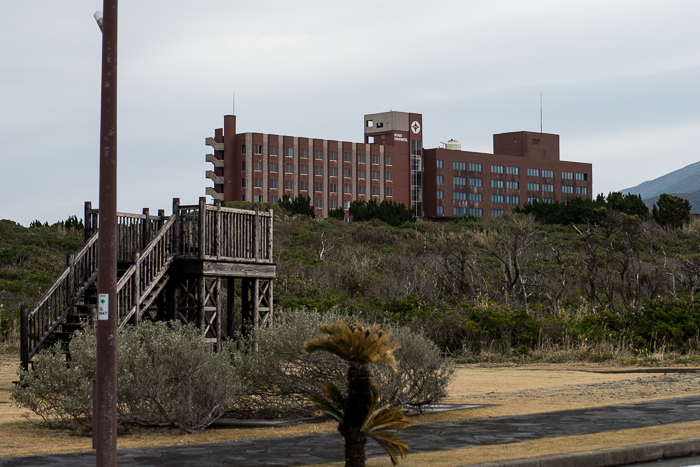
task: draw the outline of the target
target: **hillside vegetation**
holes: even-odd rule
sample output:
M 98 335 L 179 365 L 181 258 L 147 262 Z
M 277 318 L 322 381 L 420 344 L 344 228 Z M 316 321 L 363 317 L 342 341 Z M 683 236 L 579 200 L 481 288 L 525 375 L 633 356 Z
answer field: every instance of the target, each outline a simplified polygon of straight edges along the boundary
M 533 214 L 507 214 L 494 219 L 465 219 L 449 222 L 412 222 L 394 226 L 377 220 L 349 223 L 333 219 L 318 220 L 302 215 L 287 215 L 278 209 L 274 235 L 274 259 L 279 269 L 275 287 L 275 307 L 356 315 L 362 319 L 407 326 L 427 334 L 442 351 L 469 361 L 513 359 L 590 360 L 621 359 L 628 362 L 649 361 L 654 355 L 671 354 L 681 359 L 694 358 L 700 344 L 700 307 L 694 297 L 700 284 L 700 221 L 696 220 L 677 228 L 613 209 L 597 209 L 594 221 L 572 224 L 539 222 Z M 77 250 L 83 241 L 82 230 L 63 223 L 25 228 L 7 220 L 0 222 L 0 292 L 2 340 L 17 343 L 18 305 L 35 301 L 64 266 L 65 250 Z

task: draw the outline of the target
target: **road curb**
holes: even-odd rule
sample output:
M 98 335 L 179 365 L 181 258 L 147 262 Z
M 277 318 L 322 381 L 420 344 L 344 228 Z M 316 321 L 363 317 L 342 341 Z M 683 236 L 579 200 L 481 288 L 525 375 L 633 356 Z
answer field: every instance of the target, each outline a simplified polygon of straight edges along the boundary
M 700 437 L 660 442 L 597 450 L 554 455 L 523 459 L 485 463 L 472 465 L 468 467 L 559 467 L 563 466 L 572 467 L 611 467 L 659 460 L 700 454 Z

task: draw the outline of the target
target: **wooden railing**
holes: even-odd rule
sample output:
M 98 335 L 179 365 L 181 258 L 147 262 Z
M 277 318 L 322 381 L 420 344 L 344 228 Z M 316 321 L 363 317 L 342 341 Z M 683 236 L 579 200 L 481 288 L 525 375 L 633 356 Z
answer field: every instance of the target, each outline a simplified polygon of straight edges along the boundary
M 120 279 L 117 285 L 117 306 L 120 330 L 132 317 L 137 323 L 146 308 L 152 303 L 153 297 L 152 292 L 160 283 L 174 259 L 174 234 L 177 217 L 173 215 L 142 252 L 134 250 L 133 263 Z
M 51 335 L 84 296 L 86 290 L 93 284 L 97 277 L 97 235 L 95 233 L 76 255 L 69 254 L 67 267 L 42 296 L 32 309 L 23 309 L 21 315 L 21 357 L 24 368 Z
M 180 221 L 177 255 L 204 260 L 222 260 L 240 262 L 273 263 L 273 211 L 261 212 L 255 207 L 254 211 L 222 207 L 218 201 L 212 206 L 205 203 L 206 198 L 200 198 L 200 205 L 178 206 Z M 230 236 L 229 232 L 237 232 Z
M 206 198 L 200 198 L 199 205 L 181 206 L 178 199 L 173 200 L 173 215 L 167 219 L 161 210 L 157 216 L 150 216 L 148 209 L 144 209 L 142 214 L 118 213 L 118 261 L 132 263 L 119 280 L 117 286 L 117 305 L 120 329 L 129 320 L 138 321 L 144 310 L 148 308 L 164 283 L 163 279 L 173 261 L 178 257 L 203 261 L 221 260 L 231 262 L 272 263 L 273 211 L 261 212 L 222 207 L 218 200 L 214 206 L 206 205 Z M 84 296 L 87 289 L 96 283 L 97 270 L 98 210 L 85 203 L 85 227 L 86 243 L 75 256 L 69 256 L 67 268 L 31 310 L 24 308 L 22 312 L 21 360 L 24 368 Z

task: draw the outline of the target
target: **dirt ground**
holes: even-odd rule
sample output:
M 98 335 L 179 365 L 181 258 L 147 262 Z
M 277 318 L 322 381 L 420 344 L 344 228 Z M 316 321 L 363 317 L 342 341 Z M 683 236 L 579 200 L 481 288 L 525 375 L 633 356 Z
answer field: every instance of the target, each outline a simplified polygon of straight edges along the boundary
M 462 365 L 458 367 L 445 403 L 488 404 L 488 407 L 465 411 L 444 412 L 417 417 L 413 423 L 429 423 L 435 421 L 532 413 L 678 397 L 700 394 L 700 367 L 659 368 L 577 364 L 573 365 L 548 365 L 494 366 Z M 0 357 L 0 457 L 38 452 L 53 452 L 89 449 L 89 439 L 61 434 L 38 427 L 22 417 L 27 412 L 11 403 L 9 399 L 12 382 L 17 379 L 18 359 L 11 357 Z M 180 432 L 163 430 L 146 434 L 131 434 L 119 440 L 119 447 L 129 447 L 153 444 L 174 444 L 267 436 L 277 436 L 335 430 L 335 425 L 328 423 L 315 425 L 299 425 L 293 429 L 255 430 L 209 430 L 202 435 L 184 435 Z M 36 443 L 36 437 L 47 437 L 46 443 Z M 652 439 L 664 437 L 655 433 Z M 45 448 L 38 449 L 37 444 L 44 444 Z

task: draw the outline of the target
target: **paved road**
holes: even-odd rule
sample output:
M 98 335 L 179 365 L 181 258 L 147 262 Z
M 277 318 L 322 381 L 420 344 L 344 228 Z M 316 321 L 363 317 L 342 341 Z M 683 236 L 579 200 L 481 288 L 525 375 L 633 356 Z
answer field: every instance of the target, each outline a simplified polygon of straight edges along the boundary
M 700 396 L 666 400 L 546 413 L 440 423 L 408 427 L 400 433 L 414 453 L 441 451 L 485 445 L 492 445 L 563 436 L 597 433 L 700 420 Z M 121 466 L 191 466 L 207 467 L 222 466 L 297 466 L 342 460 L 343 446 L 342 438 L 336 433 L 204 444 L 119 450 L 117 463 Z M 95 465 L 95 457 L 93 452 L 71 454 L 0 458 L 0 466 L 74 466 L 78 467 Z M 385 455 L 384 451 L 371 440 L 367 451 L 368 457 Z

